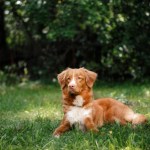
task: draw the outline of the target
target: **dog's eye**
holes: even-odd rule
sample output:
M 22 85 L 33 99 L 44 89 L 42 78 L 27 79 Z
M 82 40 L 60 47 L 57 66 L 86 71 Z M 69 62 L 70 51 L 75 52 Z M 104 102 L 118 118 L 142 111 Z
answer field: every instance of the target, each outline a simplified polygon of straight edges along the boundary
M 68 83 L 70 81 L 70 77 L 68 77 L 67 79 Z
M 78 80 L 82 80 L 82 76 L 81 78 L 79 75 Z

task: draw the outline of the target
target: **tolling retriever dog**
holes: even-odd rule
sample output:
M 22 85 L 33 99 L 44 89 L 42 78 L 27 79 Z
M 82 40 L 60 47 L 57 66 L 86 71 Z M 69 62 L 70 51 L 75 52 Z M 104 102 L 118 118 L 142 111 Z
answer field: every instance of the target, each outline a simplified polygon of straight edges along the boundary
M 112 123 L 117 121 L 118 122 L 123 125 L 130 123 L 133 125 L 145 123 L 147 120 L 145 116 L 141 114 L 134 113 L 128 106 L 114 99 L 110 98 L 103 98 L 95 100 L 93 98 L 93 92 L 92 88 L 97 76 L 97 74 L 84 68 L 74 69 L 69 68 L 58 74 L 58 81 L 60 85 L 62 90 L 63 102 L 63 108 L 64 116 L 58 128 L 56 128 L 53 134 L 56 137 L 58 137 L 63 133 L 68 130 L 75 124 L 77 124 L 80 130 L 84 131 L 88 130 L 96 132 L 98 132 L 98 127 L 100 127 L 105 123 Z

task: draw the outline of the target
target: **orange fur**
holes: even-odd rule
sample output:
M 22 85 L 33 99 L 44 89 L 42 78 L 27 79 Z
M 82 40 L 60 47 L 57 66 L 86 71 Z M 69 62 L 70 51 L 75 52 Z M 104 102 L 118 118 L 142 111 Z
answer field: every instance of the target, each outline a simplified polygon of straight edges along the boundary
M 54 131 L 53 135 L 57 137 L 58 137 L 63 133 L 71 128 L 73 124 L 78 124 L 80 129 L 83 131 L 90 130 L 94 132 L 98 132 L 98 127 L 102 127 L 104 123 L 112 123 L 117 121 L 118 122 L 123 125 L 124 125 L 129 122 L 133 124 L 134 125 L 144 123 L 147 121 L 146 117 L 143 115 L 134 113 L 128 106 L 114 99 L 110 98 L 103 98 L 95 100 L 93 100 L 93 93 L 92 88 L 97 76 L 97 74 L 93 72 L 83 68 L 75 69 L 71 69 L 69 68 L 64 71 L 58 75 L 58 80 L 61 86 L 63 98 L 63 106 L 64 116 L 62 121 L 59 127 Z

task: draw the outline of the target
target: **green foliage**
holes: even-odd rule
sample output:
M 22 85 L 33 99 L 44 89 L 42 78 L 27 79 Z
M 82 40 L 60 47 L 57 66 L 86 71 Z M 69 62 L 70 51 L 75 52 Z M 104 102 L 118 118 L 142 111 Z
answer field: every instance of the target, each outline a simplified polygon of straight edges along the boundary
M 145 0 L 141 2 L 135 0 L 129 1 L 104 1 L 94 0 L 96 1 L 86 0 L 83 1 L 79 0 L 33 0 L 13 0 L 11 1 L 5 0 L 5 17 L 7 36 L 7 43 L 9 48 L 12 49 L 12 53 L 17 53 L 20 57 L 15 57 L 16 61 L 24 59 L 26 60 L 30 67 L 29 69 L 32 76 L 40 77 L 50 75 L 55 76 L 57 72 L 69 66 L 70 67 L 87 66 L 101 74 L 101 78 L 115 78 L 115 77 L 123 79 L 130 78 L 138 79 L 149 75 L 150 61 L 150 50 L 149 52 L 150 44 L 149 40 L 150 28 L 150 14 L 149 1 Z M 43 73 L 40 75 L 38 70 Z
M 12 84 L 23 83 L 27 81 L 28 81 L 29 76 L 27 66 L 25 62 L 24 61 L 20 61 L 20 62 L 17 63 L 19 64 L 14 64 L 9 66 L 5 66 L 4 70 L 2 72 L 0 69 L 0 84 L 5 84 L 10 85 Z
M 61 94 L 60 87 L 53 85 L 43 85 L 38 82 L 30 82 L 23 84 L 18 84 L 14 86 L 6 86 L 0 85 L 0 119 L 0 149 L 17 149 L 21 150 L 28 149 L 32 150 L 39 149 L 58 150 L 62 149 L 69 150 L 71 149 L 76 150 L 76 149 L 81 150 L 85 149 L 92 150 L 102 149 L 111 150 L 118 150 L 122 149 L 127 150 L 149 150 L 150 140 L 150 136 L 148 136 L 150 133 L 149 126 L 150 128 L 150 121 L 146 125 L 138 126 L 134 129 L 132 128 L 130 124 L 126 126 L 121 126 L 118 124 L 109 125 L 105 125 L 101 128 L 99 130 L 98 134 L 90 133 L 91 132 L 83 133 L 78 130 L 79 129 L 74 129 L 69 132 L 67 132 L 58 139 L 53 137 L 52 134 L 55 128 L 58 126 L 63 115 L 62 111 L 61 100 Z M 128 99 L 134 111 L 138 113 L 143 113 L 150 119 L 150 110 L 149 112 L 150 105 L 149 101 L 150 95 L 150 86 L 149 82 L 132 84 L 132 82 L 128 82 L 120 84 L 115 82 L 113 83 L 98 83 L 94 89 L 94 93 L 96 98 L 101 97 L 117 97 L 123 101 L 123 99 Z

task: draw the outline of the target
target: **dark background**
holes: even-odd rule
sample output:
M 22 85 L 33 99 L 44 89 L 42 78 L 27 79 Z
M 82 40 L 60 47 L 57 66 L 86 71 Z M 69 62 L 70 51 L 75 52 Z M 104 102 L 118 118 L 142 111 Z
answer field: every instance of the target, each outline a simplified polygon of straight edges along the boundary
M 6 80 L 9 78 L 14 79 L 19 76 L 22 80 L 26 78 L 34 79 L 49 78 L 51 79 L 56 78 L 57 73 L 68 67 L 85 67 L 98 73 L 100 79 L 120 80 L 135 79 L 139 80 L 150 76 L 150 4 L 149 0 L 138 1 L 138 0 L 123 1 L 119 0 L 118 1 L 106 0 L 83 0 L 85 1 L 77 0 L 0 0 L 0 71 L 0 78 L 4 78 Z

